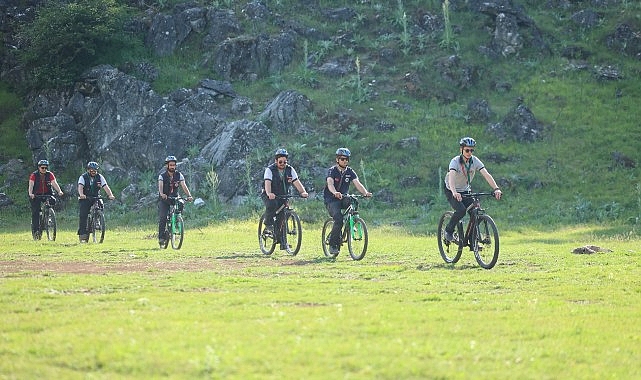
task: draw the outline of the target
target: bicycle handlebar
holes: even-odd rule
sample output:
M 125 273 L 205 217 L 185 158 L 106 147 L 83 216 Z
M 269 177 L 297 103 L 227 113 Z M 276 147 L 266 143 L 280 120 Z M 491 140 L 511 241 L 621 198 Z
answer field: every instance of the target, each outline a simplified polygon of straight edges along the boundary
M 188 202 L 188 198 L 185 198 L 181 196 L 167 196 L 167 200 L 182 200 L 186 202 Z
M 360 194 L 351 194 L 347 193 L 349 194 L 343 194 L 344 197 L 357 198 L 368 198 L 370 197 Z
M 50 195 L 46 194 L 48 195 L 34 195 L 34 198 L 45 199 L 49 199 L 54 198 L 55 200 L 55 196 L 54 195 Z
M 494 196 L 495 194 L 495 192 L 476 192 L 474 193 L 461 193 L 462 197 L 469 198 L 473 197 L 488 196 Z
M 308 199 L 298 195 L 278 195 L 274 198 L 277 199 L 284 199 L 299 198 Z

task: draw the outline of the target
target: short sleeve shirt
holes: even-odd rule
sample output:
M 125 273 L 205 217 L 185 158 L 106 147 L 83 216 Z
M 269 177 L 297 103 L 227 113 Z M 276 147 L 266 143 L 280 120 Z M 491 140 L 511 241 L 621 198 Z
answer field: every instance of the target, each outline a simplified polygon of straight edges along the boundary
M 91 183 L 87 184 L 85 181 L 84 174 L 80 176 L 78 180 L 78 184 L 83 185 L 83 187 L 90 187 L 94 185 L 93 181 L 94 181 L 99 178 L 100 187 L 102 187 L 107 186 L 107 182 L 105 178 L 102 174 L 98 173 L 96 176 L 90 179 Z
M 448 190 L 452 190 L 449 187 L 449 177 L 453 175 L 454 177 L 454 182 L 457 192 L 461 193 L 471 191 L 471 183 L 476 173 L 485 167 L 481 160 L 474 156 L 470 157 L 470 162 L 467 164 L 461 162 L 460 156 L 456 156 L 450 161 L 448 172 L 445 177 L 445 185 Z
M 41 175 L 38 173 L 31 173 L 29 179 L 30 181 L 34 181 L 34 186 L 33 193 L 37 195 L 51 194 L 51 190 L 47 183 L 47 176 L 49 176 L 49 184 L 57 180 L 52 172 L 47 171 L 44 176 L 40 176 L 40 180 L 38 182 L 36 176 Z
M 339 169 L 337 165 L 335 165 L 328 169 L 326 178 L 332 178 L 334 185 L 335 189 L 339 192 L 346 195 L 349 191 L 350 183 L 354 180 L 359 178 L 354 171 L 348 166 L 342 173 Z M 334 200 L 334 197 L 326 185 L 324 191 L 324 201 L 327 202 Z

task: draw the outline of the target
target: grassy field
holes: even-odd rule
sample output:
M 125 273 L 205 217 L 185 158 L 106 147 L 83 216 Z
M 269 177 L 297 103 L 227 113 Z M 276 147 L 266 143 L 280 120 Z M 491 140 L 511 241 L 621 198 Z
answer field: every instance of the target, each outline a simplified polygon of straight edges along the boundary
M 639 240 L 586 225 L 547 233 L 533 230 L 503 231 L 500 261 L 493 270 L 481 270 L 467 250 L 458 264 L 451 266 L 441 261 L 434 236 L 412 236 L 391 226 L 370 229 L 370 248 L 363 261 L 353 262 L 345 251 L 335 260 L 325 259 L 320 248 L 320 226 L 304 224 L 304 246 L 296 258 L 277 250 L 270 258 L 259 253 L 253 223 L 236 222 L 188 230 L 182 250 L 158 250 L 152 227 L 133 231 L 107 231 L 105 244 L 79 244 L 74 231 L 62 230 L 56 242 L 32 241 L 29 232 L 0 232 L 3 248 L 0 257 L 0 379 L 60 378 L 69 379 L 155 378 L 270 379 L 413 379 L 628 379 L 641 377 L 641 315 L 641 273 Z M 585 256 L 571 253 L 574 248 L 589 244 L 613 250 Z

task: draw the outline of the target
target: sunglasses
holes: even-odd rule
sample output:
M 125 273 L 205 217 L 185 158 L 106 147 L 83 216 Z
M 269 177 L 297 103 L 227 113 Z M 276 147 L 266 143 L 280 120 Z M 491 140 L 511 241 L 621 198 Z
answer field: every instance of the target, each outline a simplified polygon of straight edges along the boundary
M 286 164 L 287 162 L 287 160 L 278 160 L 277 163 L 280 164 Z
M 464 150 L 465 153 L 470 153 L 474 152 L 474 149 L 467 148 L 465 149 Z
M 41 166 L 40 169 L 46 169 L 49 168 L 45 166 Z
M 349 158 L 347 157 L 340 157 L 339 160 L 342 161 L 349 161 Z

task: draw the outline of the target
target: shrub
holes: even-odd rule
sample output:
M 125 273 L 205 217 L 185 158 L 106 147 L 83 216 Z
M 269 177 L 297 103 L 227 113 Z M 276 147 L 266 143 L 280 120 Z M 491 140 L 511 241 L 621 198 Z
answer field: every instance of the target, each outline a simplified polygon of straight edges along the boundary
M 82 71 L 100 62 L 101 54 L 127 42 L 122 31 L 122 26 L 126 9 L 112 0 L 82 0 L 68 3 L 55 1 L 49 2 L 38 10 L 36 18 L 33 23 L 24 25 L 20 32 L 20 36 L 27 46 L 20 50 L 19 58 L 26 68 L 31 88 L 44 88 L 70 85 Z

